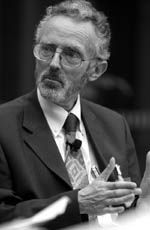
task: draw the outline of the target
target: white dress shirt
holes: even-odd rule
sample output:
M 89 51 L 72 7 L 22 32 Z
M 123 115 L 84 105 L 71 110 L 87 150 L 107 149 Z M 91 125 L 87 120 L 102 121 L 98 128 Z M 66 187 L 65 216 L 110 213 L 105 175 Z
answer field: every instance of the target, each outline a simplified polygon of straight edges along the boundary
M 63 126 L 67 117 L 69 113 L 63 108 L 47 100 L 41 96 L 39 89 L 37 89 L 37 94 L 40 105 L 43 111 L 45 117 L 47 121 L 48 125 L 52 132 L 55 141 L 57 145 L 63 161 L 65 161 L 66 140 L 64 131 Z M 76 103 L 70 112 L 77 116 L 79 120 L 79 127 L 76 133 L 76 138 L 77 138 L 82 141 L 81 150 L 84 159 L 85 165 L 87 170 L 89 183 L 91 183 L 94 179 L 91 174 L 91 167 L 95 164 L 97 168 L 98 167 L 93 152 L 92 148 L 88 140 L 83 122 L 81 118 L 81 111 L 80 96 L 78 96 Z M 98 221 L 102 227 L 103 226 L 104 226 L 112 224 L 112 219 L 110 214 L 104 214 L 106 215 L 98 216 Z
M 50 129 L 51 129 L 54 139 L 57 145 L 63 161 L 65 161 L 66 140 L 64 131 L 63 126 L 67 117 L 69 113 L 66 110 L 59 106 L 43 98 L 40 93 L 38 89 L 37 91 L 38 99 L 41 107 Z M 96 161 L 91 147 L 89 144 L 86 133 L 84 125 L 81 118 L 81 111 L 80 96 L 78 96 L 76 103 L 70 112 L 71 113 L 72 113 L 78 117 L 79 121 L 79 127 L 76 133 L 76 138 L 77 138 L 82 141 L 81 149 L 83 156 L 85 164 L 88 173 L 88 177 L 90 184 L 93 179 L 91 175 L 91 166 L 96 165 Z

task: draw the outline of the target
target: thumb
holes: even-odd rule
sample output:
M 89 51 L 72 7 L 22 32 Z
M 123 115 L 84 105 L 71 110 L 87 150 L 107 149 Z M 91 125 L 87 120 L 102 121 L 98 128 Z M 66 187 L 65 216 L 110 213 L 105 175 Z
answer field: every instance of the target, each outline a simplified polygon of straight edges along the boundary
M 142 193 L 139 199 L 138 204 L 139 207 L 143 205 L 143 206 L 147 205 L 145 206 L 148 207 L 150 203 L 150 150 L 147 154 L 146 159 L 146 166 L 143 178 L 142 179 L 140 187 L 141 187 L 142 191 Z
M 113 171 L 115 167 L 115 159 L 116 158 L 112 157 L 109 162 L 109 163 L 102 173 L 100 174 L 99 179 L 102 181 L 107 181 L 109 177 Z
M 146 159 L 146 167 L 145 171 L 144 176 L 149 177 L 150 177 L 150 150 L 147 154 Z

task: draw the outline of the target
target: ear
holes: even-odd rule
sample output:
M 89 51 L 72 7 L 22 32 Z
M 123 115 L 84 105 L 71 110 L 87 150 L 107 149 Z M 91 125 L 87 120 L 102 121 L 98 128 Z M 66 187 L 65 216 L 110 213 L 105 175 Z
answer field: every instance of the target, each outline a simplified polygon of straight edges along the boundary
M 91 68 L 91 69 L 90 73 L 91 72 L 89 76 L 89 81 L 94 81 L 98 79 L 106 70 L 108 65 L 107 61 L 97 60 L 93 65 Z

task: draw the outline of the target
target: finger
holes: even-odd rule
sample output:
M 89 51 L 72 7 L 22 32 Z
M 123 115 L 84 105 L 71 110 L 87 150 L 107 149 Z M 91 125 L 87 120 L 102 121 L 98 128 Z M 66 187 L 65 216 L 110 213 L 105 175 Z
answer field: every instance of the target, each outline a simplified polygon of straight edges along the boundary
M 133 190 L 135 196 L 136 195 L 141 195 L 142 193 L 142 189 L 141 188 L 137 188 Z
M 145 178 L 145 176 L 150 178 L 150 150 L 147 154 L 146 159 L 146 167 L 144 175 Z
M 145 199 L 149 198 L 148 199 L 149 201 L 150 195 L 150 150 L 147 154 L 146 161 L 146 167 L 142 181 L 140 185 L 141 189 L 142 189 L 142 193 L 141 197 Z
M 131 194 L 134 194 L 135 196 L 134 190 L 128 189 L 118 189 L 114 190 L 111 190 L 106 193 L 106 198 L 117 198 Z
M 114 190 L 115 189 L 135 189 L 137 187 L 136 183 L 128 181 L 118 181 L 114 182 L 107 182 L 107 188 L 110 189 Z
M 102 181 L 107 181 L 109 177 L 113 171 L 115 167 L 115 159 L 116 158 L 112 157 L 109 162 L 109 163 L 102 173 L 100 174 L 99 179 Z
M 113 207 L 109 206 L 111 207 L 105 207 L 103 211 L 103 215 L 104 214 L 110 213 L 108 214 L 116 213 L 120 213 L 124 212 L 125 208 L 122 206 L 117 207 Z
M 134 200 L 135 197 L 134 194 L 128 194 L 128 195 L 117 198 L 106 199 L 105 203 L 107 206 L 112 205 L 112 206 L 115 205 L 113 206 L 120 205 L 121 205 L 129 201 Z

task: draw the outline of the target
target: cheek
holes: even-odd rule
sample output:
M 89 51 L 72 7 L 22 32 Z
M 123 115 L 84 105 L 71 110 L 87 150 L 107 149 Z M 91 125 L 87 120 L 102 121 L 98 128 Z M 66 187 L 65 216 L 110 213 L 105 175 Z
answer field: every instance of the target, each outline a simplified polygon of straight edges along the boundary
M 45 65 L 37 61 L 36 64 L 36 73 L 38 77 L 44 72 L 48 69 Z
M 72 80 L 72 81 L 76 81 L 81 79 L 83 75 L 84 76 L 85 75 L 87 71 L 88 65 L 84 65 L 86 64 L 84 63 L 85 64 L 80 67 L 76 69 L 69 71 L 68 73 L 70 76 Z

